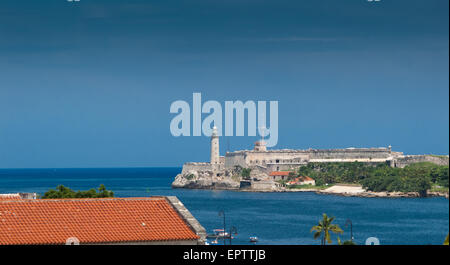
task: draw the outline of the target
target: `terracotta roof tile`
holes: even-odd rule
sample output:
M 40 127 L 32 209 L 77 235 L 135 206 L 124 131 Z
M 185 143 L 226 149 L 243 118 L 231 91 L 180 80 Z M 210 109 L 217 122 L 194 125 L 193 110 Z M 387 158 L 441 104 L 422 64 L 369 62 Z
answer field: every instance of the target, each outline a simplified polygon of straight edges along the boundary
M 315 180 L 310 177 L 306 176 L 298 176 L 300 177 L 296 177 L 294 180 L 287 182 L 290 184 L 295 184 L 299 182 L 309 181 L 313 181 Z
M 274 171 L 270 173 L 270 176 L 290 176 L 288 175 L 292 172 L 288 171 Z
M 312 181 L 315 179 L 311 179 L 313 178 L 306 176 L 304 176 L 300 178 L 302 179 L 300 180 L 305 181 Z
M 159 241 L 174 240 L 194 240 L 198 238 L 167 200 L 163 197 L 151 197 L 149 198 L 115 198 L 93 199 L 44 199 L 30 200 L 0 201 L 0 244 L 65 244 L 68 238 L 75 237 L 82 243 L 104 243 L 127 242 Z

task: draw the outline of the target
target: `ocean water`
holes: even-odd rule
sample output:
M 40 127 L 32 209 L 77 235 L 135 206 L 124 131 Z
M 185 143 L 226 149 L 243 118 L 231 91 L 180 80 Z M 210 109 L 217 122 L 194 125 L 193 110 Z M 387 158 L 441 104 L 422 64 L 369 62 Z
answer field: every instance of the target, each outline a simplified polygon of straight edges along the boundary
M 346 220 L 350 219 L 353 224 L 353 235 L 356 243 L 363 244 L 368 237 L 377 237 L 381 244 L 393 245 L 404 244 L 442 244 L 449 230 L 449 200 L 444 198 L 395 198 L 397 199 L 344 197 L 329 195 L 319 195 L 311 192 L 291 193 L 257 193 L 225 191 L 172 189 L 170 185 L 180 168 L 115 168 L 113 169 L 0 169 L 0 193 L 31 192 L 42 194 L 49 189 L 61 184 L 76 190 L 84 190 L 105 184 L 108 189 L 114 191 L 117 197 L 137 197 L 159 195 L 170 195 L 177 196 L 206 229 L 210 234 L 214 228 L 223 228 L 223 218 L 217 214 L 221 210 L 225 211 L 227 229 L 232 226 L 237 228 L 237 234 L 233 240 L 232 244 L 251 244 L 248 237 L 256 235 L 259 239 L 258 244 L 320 244 L 312 236 L 310 228 L 318 223 L 323 212 L 335 217 L 335 223 L 340 225 L 345 231 L 340 237 L 343 241 L 350 238 L 350 227 L 345 227 Z M 332 242 L 336 244 L 336 236 Z

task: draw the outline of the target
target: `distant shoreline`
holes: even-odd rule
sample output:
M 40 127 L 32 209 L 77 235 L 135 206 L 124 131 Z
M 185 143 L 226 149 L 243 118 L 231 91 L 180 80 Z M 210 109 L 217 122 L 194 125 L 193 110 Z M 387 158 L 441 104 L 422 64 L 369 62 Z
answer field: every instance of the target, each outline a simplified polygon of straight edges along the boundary
M 312 192 L 318 194 L 327 195 L 331 195 L 347 197 L 353 197 L 376 198 L 417 198 L 440 197 L 449 198 L 449 194 L 444 192 L 428 192 L 426 197 L 422 197 L 416 192 L 376 192 L 368 191 L 364 190 L 361 186 L 353 185 L 342 184 L 338 184 L 324 190 L 312 188 L 299 189 L 295 189 L 279 188 L 271 190 L 265 189 L 243 189 L 221 188 L 202 188 L 198 187 L 194 188 L 178 187 L 172 187 L 178 189 L 187 189 L 210 190 L 226 190 L 240 192 L 250 192 L 273 193 L 283 193 L 308 192 Z

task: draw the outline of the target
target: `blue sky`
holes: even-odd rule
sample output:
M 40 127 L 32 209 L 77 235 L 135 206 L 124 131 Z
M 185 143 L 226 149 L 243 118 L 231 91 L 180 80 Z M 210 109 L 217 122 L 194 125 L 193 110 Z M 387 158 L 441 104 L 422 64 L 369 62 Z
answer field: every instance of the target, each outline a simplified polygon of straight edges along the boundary
M 204 100 L 279 100 L 279 139 L 277 148 L 328 148 L 393 146 L 394 150 L 412 154 L 432 153 L 449 154 L 449 83 L 448 0 L 383 0 L 373 3 L 362 0 L 278 1 L 133 1 L 82 0 L 76 3 L 59 0 L 45 1 L 5 0 L 0 2 L 0 168 L 75 167 L 180 166 L 185 161 L 207 161 L 209 157 L 209 139 L 205 137 L 172 137 L 168 126 L 174 115 L 169 113 L 170 104 L 176 100 L 192 101 L 192 92 L 201 92 Z M 221 151 L 250 148 L 256 137 L 221 137 Z

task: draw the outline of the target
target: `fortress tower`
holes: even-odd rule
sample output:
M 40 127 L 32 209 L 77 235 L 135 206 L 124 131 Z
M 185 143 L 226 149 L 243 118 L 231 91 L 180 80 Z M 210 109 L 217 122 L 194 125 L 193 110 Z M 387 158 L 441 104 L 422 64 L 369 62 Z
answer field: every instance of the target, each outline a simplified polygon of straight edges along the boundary
M 217 128 L 215 125 L 213 128 L 213 131 L 211 137 L 211 158 L 210 162 L 212 165 L 221 163 L 220 162 L 219 153 L 219 138 Z
M 262 139 L 261 141 L 259 141 L 255 142 L 254 149 L 254 151 L 267 151 L 266 144 Z

